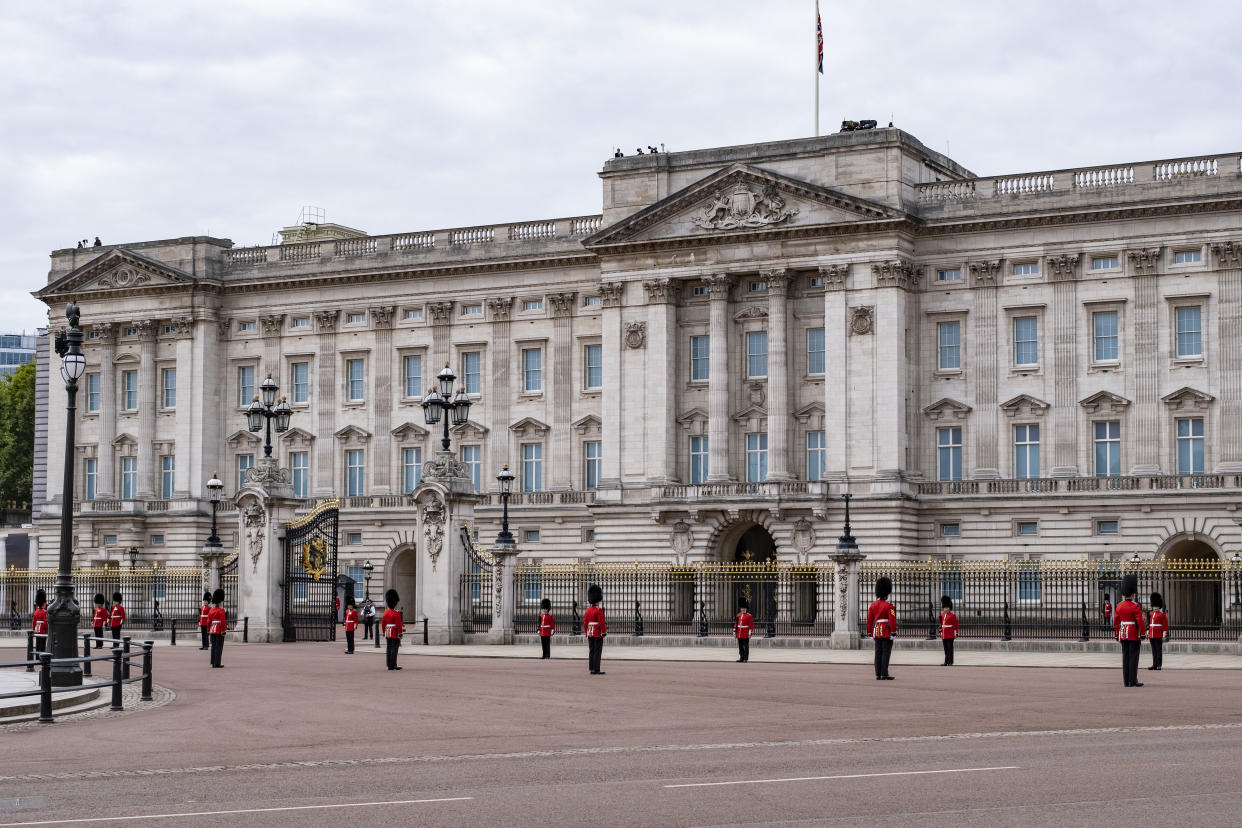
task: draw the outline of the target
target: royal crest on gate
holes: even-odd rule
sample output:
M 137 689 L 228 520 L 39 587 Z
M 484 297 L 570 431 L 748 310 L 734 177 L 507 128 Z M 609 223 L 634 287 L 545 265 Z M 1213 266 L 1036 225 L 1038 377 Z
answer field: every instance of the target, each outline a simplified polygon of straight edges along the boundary
M 316 581 L 327 571 L 329 565 L 327 545 L 323 539 L 316 537 L 302 544 L 302 562 L 304 571 Z
M 779 223 L 797 214 L 799 209 L 788 207 L 775 186 L 767 186 L 760 193 L 756 193 L 745 184 L 739 182 L 729 192 L 718 191 L 708 205 L 690 217 L 695 225 L 706 229 L 719 230 L 746 228 L 756 228 Z

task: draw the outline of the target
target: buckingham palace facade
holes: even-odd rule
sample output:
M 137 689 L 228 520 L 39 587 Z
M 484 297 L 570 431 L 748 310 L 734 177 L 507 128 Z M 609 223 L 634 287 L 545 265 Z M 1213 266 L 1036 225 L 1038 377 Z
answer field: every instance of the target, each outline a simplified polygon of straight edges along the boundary
M 517 477 L 510 522 L 525 560 L 820 560 L 837 543 L 844 492 L 852 493 L 854 531 L 865 554 L 880 558 L 1226 557 L 1238 547 L 1242 463 L 1242 186 L 1239 153 L 982 178 L 895 128 L 782 142 L 612 159 L 603 164 L 603 214 L 374 236 L 333 223 L 305 223 L 284 229 L 281 244 L 240 249 L 224 238 L 193 237 L 54 251 L 44 299 L 55 330 L 70 298 L 81 305 L 88 365 L 78 402 L 76 537 L 79 564 L 115 564 L 134 545 L 145 562 L 193 563 L 210 526 L 205 483 L 216 471 L 232 493 L 264 446 L 247 428 L 243 412 L 269 373 L 295 413 L 273 450 L 307 501 L 341 498 L 340 567 L 360 580 L 364 560 L 374 564 L 379 587 L 411 577 L 415 536 L 408 497 L 441 435 L 425 425 L 420 400 L 442 366 L 451 364 L 474 404 L 451 438 L 483 498 L 476 512 L 482 540 L 500 529 L 496 475 L 506 463 Z M 39 398 L 48 423 L 36 479 L 40 561 L 53 563 L 60 502 L 65 393 L 55 371 L 43 371 Z M 236 546 L 235 516 L 225 504 L 222 538 Z

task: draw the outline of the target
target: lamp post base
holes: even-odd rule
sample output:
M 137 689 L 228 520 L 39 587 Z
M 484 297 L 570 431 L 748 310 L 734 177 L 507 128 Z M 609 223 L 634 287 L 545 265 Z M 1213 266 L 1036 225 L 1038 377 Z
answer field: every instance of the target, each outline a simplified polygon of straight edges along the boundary
M 73 597 L 71 587 L 68 591 L 58 588 L 56 597 L 48 607 L 50 642 L 50 650 L 54 659 L 72 659 L 78 657 L 78 625 L 81 615 L 80 608 Z M 53 663 L 51 670 L 51 682 L 53 686 L 60 687 L 81 686 L 83 681 L 82 666 L 78 663 Z

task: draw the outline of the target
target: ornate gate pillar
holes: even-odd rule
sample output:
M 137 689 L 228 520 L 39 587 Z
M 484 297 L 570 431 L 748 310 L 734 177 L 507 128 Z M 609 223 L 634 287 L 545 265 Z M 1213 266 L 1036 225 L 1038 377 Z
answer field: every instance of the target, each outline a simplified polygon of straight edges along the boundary
M 225 549 L 218 545 L 204 544 L 200 554 L 202 574 L 202 589 L 206 592 L 212 592 L 216 589 L 222 587 L 221 568 L 221 563 L 226 555 Z
M 516 545 L 495 544 L 488 550 L 493 558 L 493 610 L 492 623 L 487 642 L 497 644 L 512 644 L 515 631 L 516 586 L 515 581 L 516 558 L 519 550 Z
M 282 545 L 285 523 L 292 519 L 295 509 L 301 502 L 292 489 L 290 470 L 278 467 L 276 459 L 262 457 L 247 474 L 245 483 L 235 498 L 238 509 L 239 560 L 238 565 L 238 625 L 242 618 L 249 618 L 249 641 L 254 642 L 279 642 L 283 639 L 282 616 L 283 612 L 282 587 L 284 558 Z
M 422 481 L 412 494 L 418 508 L 417 545 L 420 593 L 414 603 L 427 618 L 428 643 L 432 645 L 459 644 L 464 642 L 462 619 L 462 578 L 468 553 L 462 544 L 461 529 L 474 530 L 474 505 L 480 498 L 474 492 L 468 468 L 449 451 L 441 451 L 423 465 Z
M 860 603 L 859 586 L 860 563 L 865 557 L 859 550 L 855 539 L 851 532 L 849 517 L 849 500 L 852 495 L 845 494 L 845 520 L 843 533 L 839 538 L 836 550 L 828 556 L 835 563 L 835 610 L 837 615 L 830 641 L 830 647 L 838 649 L 861 649 L 861 636 L 859 626 Z

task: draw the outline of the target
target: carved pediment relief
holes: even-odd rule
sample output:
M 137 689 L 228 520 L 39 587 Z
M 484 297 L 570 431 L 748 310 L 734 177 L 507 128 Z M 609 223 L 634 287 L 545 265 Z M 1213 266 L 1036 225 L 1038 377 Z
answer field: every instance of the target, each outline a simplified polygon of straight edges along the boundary
M 934 420 L 947 419 L 965 419 L 972 409 L 970 405 L 945 397 L 923 408 L 922 412 L 930 419 Z
M 413 422 L 406 422 L 391 430 L 391 436 L 398 441 L 403 442 L 419 442 L 425 440 L 429 433 L 427 429 Z
M 456 435 L 468 439 L 483 439 L 489 433 L 489 429 L 485 426 L 473 420 L 467 420 L 467 422 L 459 426 L 454 427 L 450 430 Z
M 590 436 L 597 436 L 601 434 L 602 424 L 600 418 L 594 415 L 587 415 L 572 423 L 572 426 L 579 435 Z
M 1113 414 L 1123 412 L 1130 404 L 1129 400 L 1116 394 L 1106 391 L 1100 391 L 1080 401 L 1080 405 L 1090 414 L 1103 413 L 1109 413 Z
M 759 319 L 766 319 L 769 315 L 766 307 L 761 305 L 754 304 L 745 307 L 734 315 L 734 321 L 743 321 Z
M 813 430 L 823 429 L 825 420 L 825 408 L 822 402 L 812 402 L 794 411 L 793 416 L 799 423 L 808 426 Z
M 140 289 L 145 291 L 161 287 L 192 286 L 196 280 L 188 274 L 176 268 L 134 252 L 122 249 L 114 249 L 72 271 L 35 294 L 41 298 L 50 298 L 67 293 L 79 294 L 89 292 Z
M 707 412 L 700 408 L 695 407 L 684 413 L 677 418 L 677 422 L 685 429 L 695 436 L 699 436 L 706 433 L 707 426 L 709 417 Z
M 519 438 L 545 437 L 550 430 L 550 426 L 532 417 L 526 417 L 508 426 L 509 429 Z
M 766 410 L 758 405 L 750 405 L 745 408 L 733 414 L 731 419 L 735 422 L 741 424 L 745 424 L 756 425 L 758 421 L 766 419 L 767 415 Z
M 280 436 L 283 444 L 294 450 L 310 448 L 314 442 L 314 435 L 300 428 L 291 428 Z
M 236 451 L 250 449 L 260 445 L 262 441 L 259 436 L 246 430 L 239 430 L 234 432 L 226 439 L 226 443 L 232 450 Z
M 1021 416 L 1025 417 L 1034 416 L 1043 416 L 1049 408 L 1049 404 L 1030 395 L 1021 394 L 1000 405 L 1001 410 L 1011 417 Z
M 1206 409 L 1216 397 L 1189 387 L 1184 387 L 1172 393 L 1162 397 L 1162 401 L 1173 410 L 1183 410 Z
M 121 451 L 131 450 L 137 446 L 137 440 L 133 435 L 126 433 L 122 433 L 113 439 L 111 444 L 114 449 Z
M 356 425 L 350 424 L 340 429 L 334 433 L 334 437 L 344 445 L 360 445 L 369 442 L 372 436 L 370 432 Z

